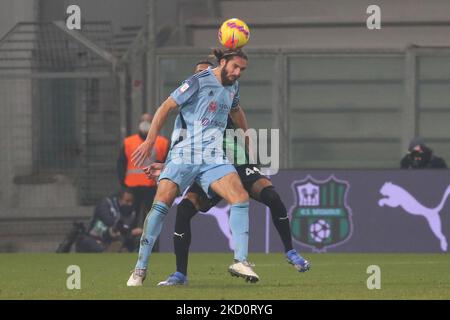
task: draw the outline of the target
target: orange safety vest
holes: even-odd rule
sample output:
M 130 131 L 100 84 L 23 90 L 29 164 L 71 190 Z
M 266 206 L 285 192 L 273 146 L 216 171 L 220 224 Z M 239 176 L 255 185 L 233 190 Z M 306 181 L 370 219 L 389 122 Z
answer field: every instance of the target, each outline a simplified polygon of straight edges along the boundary
M 138 133 L 129 137 L 125 138 L 124 143 L 125 155 L 127 159 L 127 167 L 125 179 L 125 185 L 129 187 L 144 186 L 156 186 L 156 180 L 148 178 L 141 168 L 135 167 L 131 160 L 131 154 L 144 142 Z M 164 162 L 168 151 L 169 146 L 169 142 L 166 138 L 161 136 L 157 136 L 153 149 L 152 155 L 152 159 L 156 159 L 157 162 Z

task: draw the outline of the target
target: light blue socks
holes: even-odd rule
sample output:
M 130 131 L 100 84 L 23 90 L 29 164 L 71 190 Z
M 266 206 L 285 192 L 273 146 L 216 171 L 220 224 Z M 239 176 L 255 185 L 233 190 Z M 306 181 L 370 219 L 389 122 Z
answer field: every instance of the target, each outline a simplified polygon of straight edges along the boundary
M 235 246 L 234 253 L 234 259 L 240 261 L 246 261 L 248 254 L 249 228 L 249 202 L 245 202 L 243 203 L 238 203 L 231 206 L 229 222 L 233 241 Z
M 162 229 L 163 223 L 166 216 L 168 212 L 169 208 L 165 203 L 156 201 L 153 204 L 151 209 L 145 220 L 142 234 L 140 244 L 138 260 L 136 265 L 136 269 L 147 269 L 149 258 L 151 254 L 154 244 L 158 237 Z

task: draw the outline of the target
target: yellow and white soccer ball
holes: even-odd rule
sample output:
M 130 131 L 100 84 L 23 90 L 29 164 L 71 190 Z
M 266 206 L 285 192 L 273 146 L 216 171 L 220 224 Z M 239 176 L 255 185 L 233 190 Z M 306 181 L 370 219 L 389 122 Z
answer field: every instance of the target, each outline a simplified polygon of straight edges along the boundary
M 250 36 L 250 32 L 249 28 L 245 22 L 237 18 L 233 18 L 225 21 L 221 26 L 218 33 L 218 37 L 221 44 L 225 47 L 229 49 L 237 49 L 241 48 L 246 45 L 248 41 Z

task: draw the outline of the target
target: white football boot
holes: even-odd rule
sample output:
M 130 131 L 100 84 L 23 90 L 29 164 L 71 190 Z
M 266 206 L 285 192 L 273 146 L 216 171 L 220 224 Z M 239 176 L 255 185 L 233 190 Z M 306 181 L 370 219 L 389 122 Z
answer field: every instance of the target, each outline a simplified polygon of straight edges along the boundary
M 259 276 L 254 272 L 252 268 L 254 265 L 249 263 L 248 261 L 237 261 L 229 267 L 228 270 L 231 275 L 236 277 L 240 277 L 244 278 L 247 282 L 255 283 L 259 280 Z
M 127 282 L 127 286 L 142 286 L 144 281 L 146 277 L 146 269 L 135 269 L 132 273 L 128 281 Z

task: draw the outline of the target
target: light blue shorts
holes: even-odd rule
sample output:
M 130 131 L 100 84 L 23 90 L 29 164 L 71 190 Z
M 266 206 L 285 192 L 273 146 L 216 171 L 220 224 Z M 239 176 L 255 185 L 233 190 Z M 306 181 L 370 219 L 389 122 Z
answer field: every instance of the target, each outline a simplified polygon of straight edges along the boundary
M 181 193 L 195 181 L 200 185 L 205 193 L 211 198 L 216 194 L 209 188 L 212 183 L 228 174 L 236 171 L 233 165 L 228 163 L 220 164 L 183 164 L 175 163 L 169 158 L 164 169 L 160 175 L 158 182 L 164 179 L 170 180 L 178 185 L 180 193 Z

